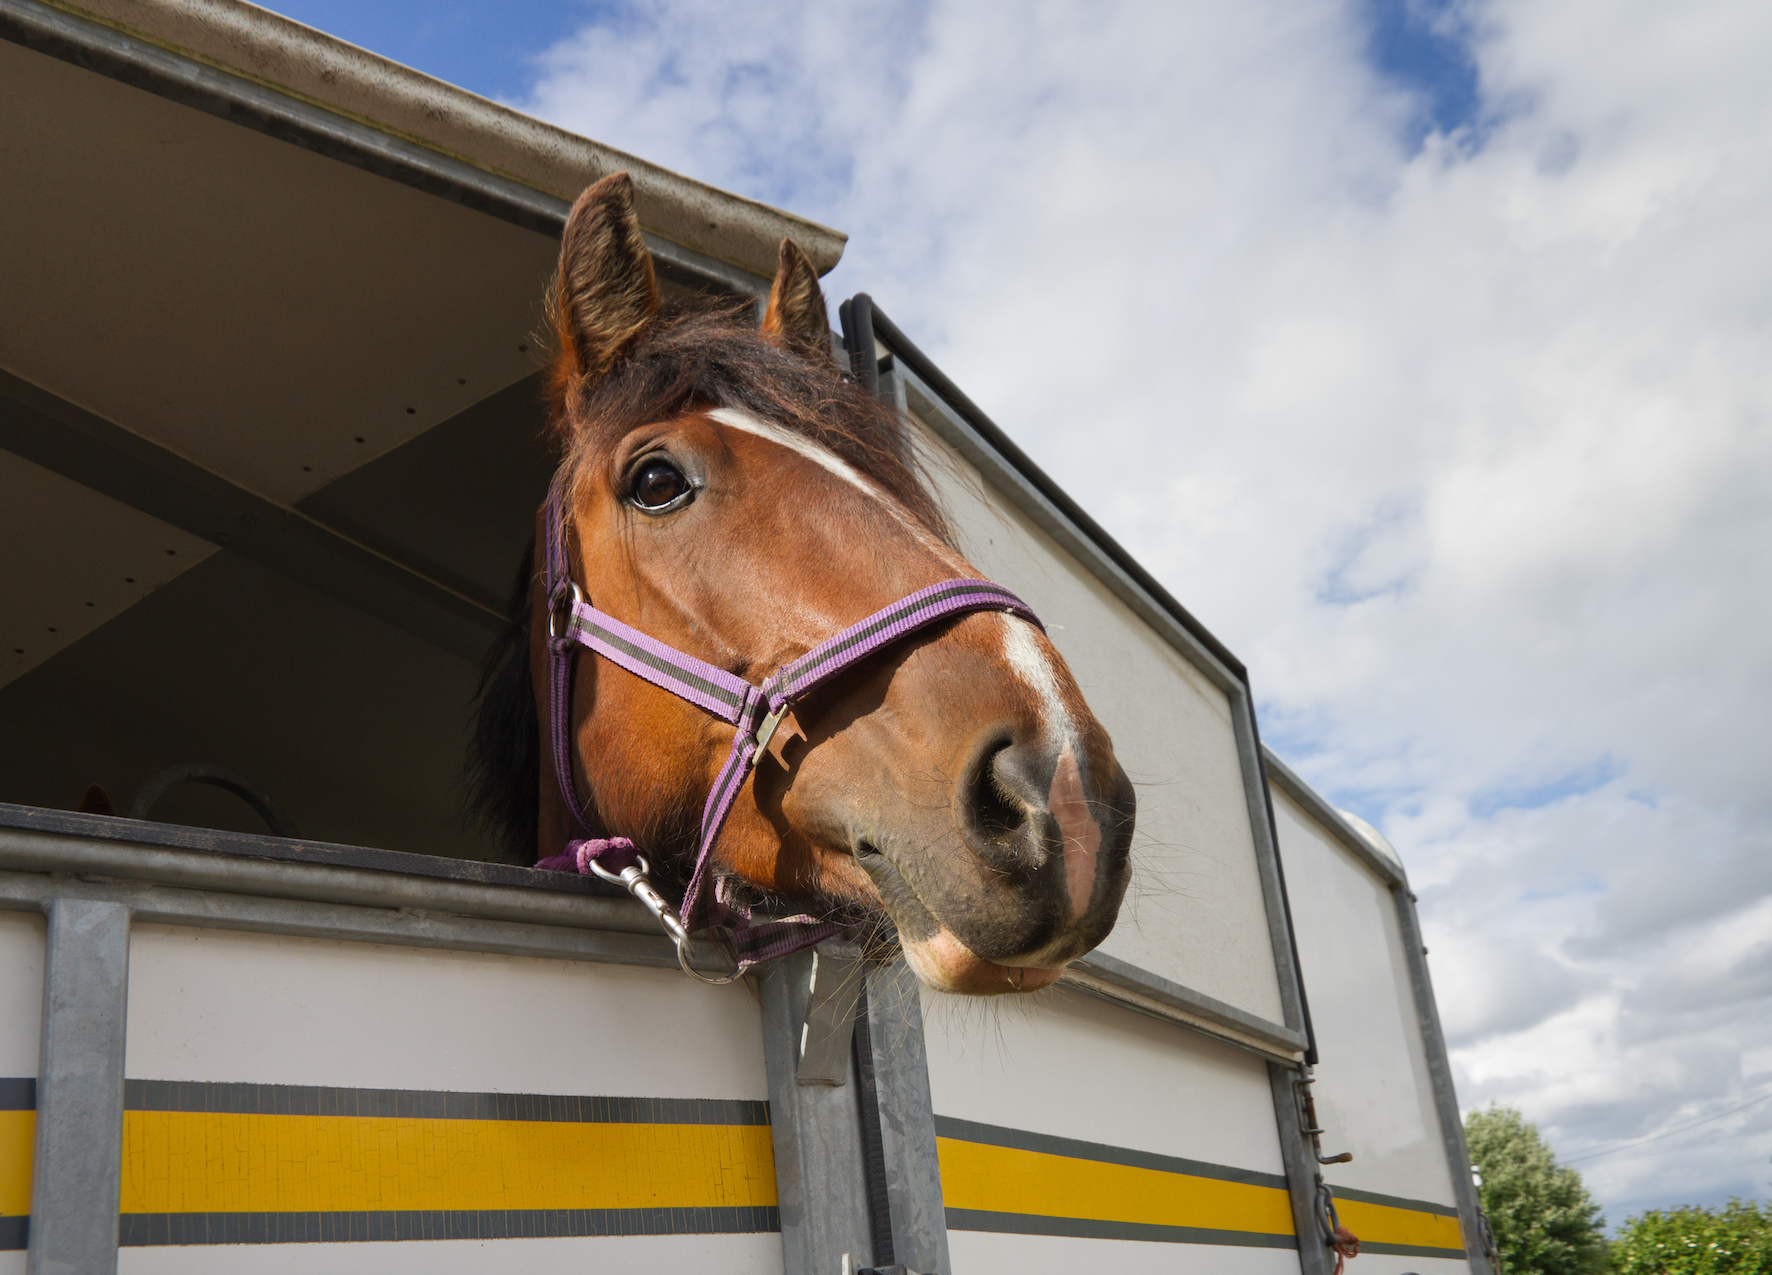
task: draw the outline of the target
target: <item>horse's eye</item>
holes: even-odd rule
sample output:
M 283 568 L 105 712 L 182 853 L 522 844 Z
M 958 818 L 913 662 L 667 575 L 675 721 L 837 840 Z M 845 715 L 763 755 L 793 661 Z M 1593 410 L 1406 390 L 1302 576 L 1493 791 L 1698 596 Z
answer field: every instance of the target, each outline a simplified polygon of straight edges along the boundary
M 680 503 L 691 491 L 691 485 L 685 476 L 671 462 L 655 458 L 644 463 L 633 479 L 631 498 L 634 504 L 644 510 L 657 511 Z

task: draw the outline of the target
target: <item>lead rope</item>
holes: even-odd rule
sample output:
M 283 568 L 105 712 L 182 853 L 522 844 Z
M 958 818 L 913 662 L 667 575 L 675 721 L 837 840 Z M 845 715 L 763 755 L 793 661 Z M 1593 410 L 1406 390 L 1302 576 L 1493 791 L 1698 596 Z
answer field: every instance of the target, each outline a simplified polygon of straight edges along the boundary
M 1032 611 L 1012 593 L 986 581 L 953 579 L 916 592 L 858 622 L 781 668 L 758 686 L 656 640 L 591 606 L 570 576 L 565 546 L 563 475 L 557 475 L 549 490 L 545 521 L 550 670 L 550 733 L 557 786 L 571 817 L 587 833 L 593 826 L 578 797 L 571 761 L 570 720 L 573 659 L 581 646 L 735 726 L 732 750 L 714 782 L 703 810 L 698 853 L 679 913 L 650 883 L 650 865 L 627 837 L 596 837 L 568 842 L 564 854 L 541 860 L 536 867 L 590 874 L 625 888 L 653 914 L 673 940 L 681 969 L 699 981 L 719 986 L 734 981 L 752 966 L 811 947 L 842 932 L 840 926 L 804 915 L 753 923 L 750 908 L 730 890 L 728 878 L 717 878 L 710 898 L 706 886 L 715 845 L 744 782 L 790 706 L 834 676 L 908 634 L 947 618 L 982 610 L 1004 611 L 1040 625 Z M 692 930 L 723 928 L 734 954 L 737 968 L 723 977 L 706 977 L 691 967 Z

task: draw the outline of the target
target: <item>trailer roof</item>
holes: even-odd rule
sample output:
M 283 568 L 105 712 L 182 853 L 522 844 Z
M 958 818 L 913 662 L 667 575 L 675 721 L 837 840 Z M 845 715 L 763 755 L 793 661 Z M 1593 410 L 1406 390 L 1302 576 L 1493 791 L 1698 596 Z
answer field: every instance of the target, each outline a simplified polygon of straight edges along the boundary
M 822 275 L 841 258 L 847 235 L 808 219 L 694 180 L 641 158 L 572 133 L 241 0 L 85 0 L 78 6 L 51 0 L 47 6 L 111 28 L 121 34 L 276 91 L 569 204 L 586 185 L 610 173 L 627 170 L 634 178 L 638 211 L 645 228 L 670 241 L 765 278 L 773 275 L 780 238 L 791 235 L 809 254 Z

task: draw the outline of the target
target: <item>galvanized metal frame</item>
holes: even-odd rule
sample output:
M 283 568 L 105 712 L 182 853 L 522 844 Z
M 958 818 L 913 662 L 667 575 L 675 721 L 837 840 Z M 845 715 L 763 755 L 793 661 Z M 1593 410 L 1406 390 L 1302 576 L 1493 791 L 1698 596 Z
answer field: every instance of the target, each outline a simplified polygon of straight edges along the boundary
M 1346 849 L 1381 880 L 1391 892 L 1398 919 L 1402 954 L 1408 969 L 1420 1036 L 1465 1244 L 1465 1250 L 1473 1275 L 1500 1275 L 1490 1270 L 1477 1218 L 1478 1203 L 1443 1031 L 1440 1023 L 1413 893 L 1401 866 L 1375 849 L 1351 824 L 1273 753 L 1263 750 L 1266 767 L 1273 784 L 1302 807 Z
M 119 1227 L 117 1204 L 121 1182 L 124 1062 L 130 915 L 127 906 L 110 901 L 61 895 L 48 899 L 40 1060 L 37 1079 L 31 1219 L 29 1223 L 27 1269 L 34 1275 L 77 1271 L 99 1275 L 116 1270 Z
M 769 963 L 760 970 L 759 982 L 785 1275 L 825 1275 L 840 1268 L 846 1253 L 854 1270 L 873 1264 L 867 1184 L 863 1168 L 861 1110 L 855 1060 L 850 1054 L 843 1084 L 803 1083 L 799 1068 L 803 1026 L 806 1022 L 814 952 L 807 951 Z
M 0 37 L 102 75 L 544 235 L 559 237 L 571 205 L 566 201 L 294 97 L 33 0 L 0 0 Z M 682 285 L 766 298 L 771 281 L 648 232 L 646 238 L 663 278 Z
M 1269 1060 L 1267 1066 L 1295 1230 L 1297 1236 L 1301 1275 L 1330 1275 L 1334 1268 L 1329 1249 L 1321 1236 L 1316 1210 L 1315 1185 L 1320 1172 L 1301 1114 L 1297 1087 L 1303 1073 L 1298 1066 Z

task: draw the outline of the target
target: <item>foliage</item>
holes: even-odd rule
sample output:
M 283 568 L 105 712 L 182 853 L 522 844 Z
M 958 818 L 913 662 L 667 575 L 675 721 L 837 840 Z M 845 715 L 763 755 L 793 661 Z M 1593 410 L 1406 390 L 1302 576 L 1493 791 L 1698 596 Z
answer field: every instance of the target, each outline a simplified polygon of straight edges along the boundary
M 1557 1165 L 1551 1149 L 1543 1142 L 1535 1126 L 1512 1108 L 1494 1107 L 1470 1114 L 1464 1125 L 1472 1161 L 1480 1170 L 1482 1184 L 1478 1195 L 1491 1223 L 1506 1275 L 1597 1275 L 1609 1268 L 1609 1247 L 1603 1235 L 1604 1220 L 1575 1170 Z
M 1614 1248 L 1619 1275 L 1772 1275 L 1772 1206 L 1763 1210 L 1757 1202 L 1734 1200 L 1720 1209 L 1686 1207 L 1646 1213 L 1627 1221 Z

